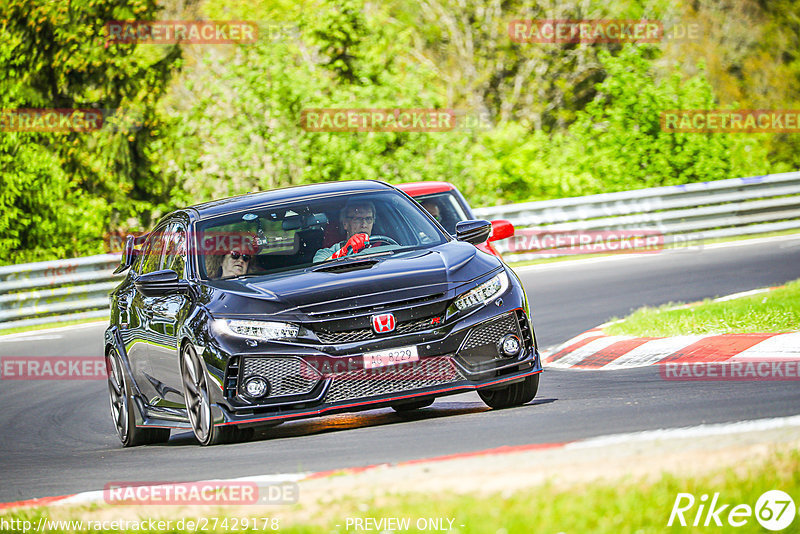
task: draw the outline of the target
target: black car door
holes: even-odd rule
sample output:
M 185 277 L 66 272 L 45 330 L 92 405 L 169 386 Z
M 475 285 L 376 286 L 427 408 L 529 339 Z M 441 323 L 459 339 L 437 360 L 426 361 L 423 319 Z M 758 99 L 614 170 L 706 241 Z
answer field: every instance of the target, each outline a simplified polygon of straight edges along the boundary
M 148 403 L 159 396 L 152 380 L 155 373 L 150 360 L 150 346 L 155 341 L 153 326 L 152 297 L 147 297 L 134 287 L 130 308 L 130 331 L 133 341 L 128 350 L 128 355 L 134 380 Z M 166 225 L 159 225 L 149 236 L 142 250 L 142 254 L 136 266 L 137 275 L 145 274 L 159 270 L 164 254 L 164 240 Z
M 149 345 L 150 366 L 154 375 L 148 378 L 156 391 L 157 397 L 152 404 L 165 407 L 181 407 L 184 402 L 180 373 L 179 346 L 180 341 L 179 334 L 180 326 L 190 312 L 192 300 L 187 293 L 177 292 L 159 296 L 146 298 L 151 314 L 150 319 L 151 341 Z M 177 221 L 170 224 L 166 230 L 164 238 L 165 253 L 160 268 L 174 270 L 182 279 L 186 278 L 186 230 L 183 223 Z

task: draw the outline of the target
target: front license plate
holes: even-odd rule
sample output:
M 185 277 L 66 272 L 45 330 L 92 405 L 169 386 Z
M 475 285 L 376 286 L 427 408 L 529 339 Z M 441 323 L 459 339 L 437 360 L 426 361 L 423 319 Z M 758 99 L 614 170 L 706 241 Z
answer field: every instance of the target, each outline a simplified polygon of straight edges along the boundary
M 363 367 L 367 369 L 390 366 L 419 361 L 418 351 L 416 346 L 402 347 L 366 353 L 363 356 Z

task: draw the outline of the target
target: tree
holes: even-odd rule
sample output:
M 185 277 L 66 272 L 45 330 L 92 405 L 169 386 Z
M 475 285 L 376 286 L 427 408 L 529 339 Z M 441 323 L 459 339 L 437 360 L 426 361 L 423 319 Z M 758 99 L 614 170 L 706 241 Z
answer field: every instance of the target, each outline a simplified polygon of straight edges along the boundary
M 482 191 L 485 198 L 497 195 L 510 202 L 539 198 L 553 198 L 722 179 L 763 173 L 769 167 L 762 136 L 721 133 L 688 133 L 664 131 L 661 126 L 661 111 L 681 109 L 716 109 L 715 94 L 702 69 L 688 80 L 677 70 L 668 78 L 658 81 L 654 61 L 659 52 L 655 47 L 626 45 L 618 55 L 600 50 L 599 57 L 606 74 L 603 82 L 597 85 L 597 96 L 577 116 L 566 132 L 549 135 L 538 131 L 527 137 L 518 125 L 507 124 L 486 135 L 484 149 L 476 149 L 476 159 L 488 190 Z
M 410 62 L 410 32 L 397 25 L 380 7 L 367 8 L 362 1 L 320 1 L 280 20 L 291 36 L 273 39 L 265 28 L 258 43 L 238 46 L 232 51 L 204 50 L 197 60 L 203 66 L 183 75 L 189 93 L 168 104 L 181 119 L 172 125 L 177 142 L 170 158 L 170 168 L 195 201 L 296 184 L 347 179 L 377 179 L 395 182 L 422 180 L 463 180 L 470 167 L 465 155 L 473 134 L 469 131 L 423 133 L 389 132 L 308 132 L 301 127 L 302 111 L 309 108 L 442 108 L 446 102 L 432 70 L 419 66 L 406 68 Z
M 177 45 L 149 49 L 133 44 L 107 42 L 105 22 L 130 19 L 152 20 L 159 11 L 154 0 L 80 0 L 64 3 L 7 0 L 0 5 L 0 17 L 4 38 L 0 45 L 0 106 L 9 116 L 25 109 L 89 109 L 106 116 L 102 128 L 96 131 L 43 132 L 39 131 L 6 131 L 0 133 L 0 178 L 3 187 L 0 196 L 0 262 L 9 263 L 78 255 L 102 251 L 102 235 L 116 222 L 135 216 L 147 217 L 161 202 L 167 202 L 173 185 L 164 182 L 154 165 L 153 149 L 159 138 L 161 121 L 155 108 L 181 55 Z

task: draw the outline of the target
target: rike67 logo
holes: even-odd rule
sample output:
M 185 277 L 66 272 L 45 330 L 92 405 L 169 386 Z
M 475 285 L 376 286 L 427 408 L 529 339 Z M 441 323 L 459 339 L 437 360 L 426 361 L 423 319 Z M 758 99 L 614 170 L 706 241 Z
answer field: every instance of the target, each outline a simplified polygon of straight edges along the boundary
M 679 493 L 672 507 L 667 526 L 679 525 L 684 526 L 719 526 L 741 527 L 750 523 L 753 517 L 764 528 L 771 531 L 782 531 L 792 524 L 797 514 L 797 510 L 793 499 L 785 492 L 778 490 L 770 490 L 760 496 L 753 507 L 747 504 L 736 504 L 726 503 L 720 499 L 720 493 L 714 493 L 710 500 L 708 495 L 703 493 L 698 500 L 692 493 Z

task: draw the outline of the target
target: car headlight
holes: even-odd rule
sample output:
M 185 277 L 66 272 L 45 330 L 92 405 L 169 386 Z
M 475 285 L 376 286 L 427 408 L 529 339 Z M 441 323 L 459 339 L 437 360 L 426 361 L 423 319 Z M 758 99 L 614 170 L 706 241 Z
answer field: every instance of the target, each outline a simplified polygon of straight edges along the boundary
M 475 288 L 457 297 L 454 304 L 459 311 L 461 311 L 480 305 L 493 298 L 504 293 L 509 288 L 509 281 L 507 272 L 503 271 L 488 281 L 481 284 Z
M 214 322 L 216 327 L 227 333 L 243 337 L 265 340 L 272 340 L 292 338 L 297 337 L 299 330 L 299 326 L 288 323 L 246 320 L 219 319 Z

